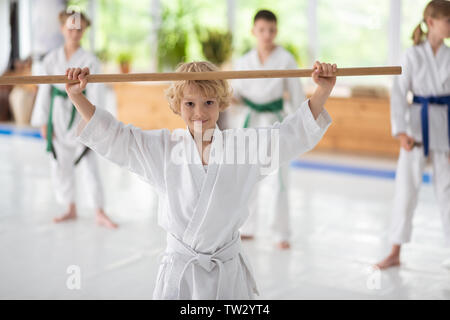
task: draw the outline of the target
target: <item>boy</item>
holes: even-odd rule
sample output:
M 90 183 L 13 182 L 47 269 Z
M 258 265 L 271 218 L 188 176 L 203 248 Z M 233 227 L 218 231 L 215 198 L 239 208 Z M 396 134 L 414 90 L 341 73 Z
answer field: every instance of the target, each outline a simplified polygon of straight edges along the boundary
M 266 79 L 240 79 L 232 81 L 235 97 L 246 105 L 246 117 L 244 123 L 240 126 L 254 128 L 273 125 L 277 121 L 281 122 L 284 117 L 300 106 L 301 102 L 305 100 L 301 84 L 298 78 L 270 78 Z M 266 10 L 260 10 L 255 14 L 252 32 L 257 41 L 257 47 L 246 54 L 237 61 L 234 68 L 238 70 L 290 69 L 297 69 L 297 64 L 293 56 L 280 46 L 274 44 L 277 33 L 277 18 L 273 12 Z M 288 179 L 289 163 L 279 169 L 270 182 L 274 192 L 274 207 L 270 209 L 273 213 L 271 228 L 279 248 L 287 250 L 290 246 L 289 208 L 288 189 Z M 250 215 L 242 230 L 242 239 L 252 239 L 256 230 L 258 206 L 258 187 L 255 191 L 250 202 Z M 290 104 L 282 99 L 286 91 L 289 95 Z
M 248 199 L 256 183 L 265 177 L 265 163 L 248 161 L 236 162 L 234 156 L 265 154 L 272 151 L 275 167 L 287 163 L 300 154 L 314 148 L 332 121 L 323 107 L 337 79 L 331 75 L 336 71 L 336 65 L 316 62 L 312 76 L 318 87 L 312 97 L 301 105 L 296 112 L 272 127 L 255 129 L 220 130 L 216 125 L 220 112 L 229 106 L 231 91 L 226 80 L 194 81 L 174 81 L 166 93 L 171 109 L 185 121 L 188 129 L 178 129 L 170 133 L 167 129 L 144 131 L 130 125 L 124 125 L 107 112 L 92 105 L 82 93 L 86 86 L 89 69 L 71 68 L 66 71 L 67 79 L 78 79 L 81 83 L 66 85 L 66 91 L 82 117 L 78 130 L 80 141 L 101 155 L 139 175 L 155 187 L 160 194 L 159 224 L 167 231 L 167 249 L 160 267 L 154 294 L 154 299 L 252 299 L 258 293 L 250 266 L 242 251 L 239 230 L 248 215 Z M 207 62 L 193 62 L 180 65 L 177 72 L 200 72 L 217 71 L 216 67 Z M 236 147 L 235 138 L 241 140 L 253 135 L 258 141 Z
M 98 171 L 95 154 L 75 140 L 75 125 L 79 120 L 79 116 L 68 98 L 63 85 L 40 85 L 36 99 L 32 117 L 32 125 L 41 127 L 41 134 L 47 141 L 47 151 L 51 153 L 51 173 L 57 201 L 68 209 L 64 214 L 53 219 L 55 223 L 76 219 L 77 215 L 75 201 L 75 168 L 79 167 L 85 181 L 88 205 L 96 209 L 96 224 L 110 228 L 118 227 L 106 215 L 103 209 L 103 192 Z M 80 44 L 84 32 L 91 23 L 83 13 L 70 14 L 63 10 L 59 16 L 61 31 L 65 40 L 65 45 L 49 53 L 44 59 L 43 64 L 44 72 L 49 75 L 64 73 L 69 66 L 86 65 L 96 72 L 101 68 L 95 56 L 83 50 Z M 98 102 L 101 96 L 100 85 L 96 84 L 86 90 L 86 95 L 93 101 Z

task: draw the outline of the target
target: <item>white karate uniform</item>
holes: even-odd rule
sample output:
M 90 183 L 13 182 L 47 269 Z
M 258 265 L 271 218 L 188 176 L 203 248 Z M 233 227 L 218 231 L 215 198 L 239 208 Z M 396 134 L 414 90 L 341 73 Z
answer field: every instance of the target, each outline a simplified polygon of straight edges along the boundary
M 289 100 L 284 99 L 283 110 L 280 114 L 282 118 L 296 110 L 305 99 L 300 80 L 297 78 L 267 78 L 265 79 L 237 79 L 232 81 L 234 93 L 237 98 L 245 98 L 257 104 L 263 104 L 275 101 L 283 97 L 286 92 L 289 94 Z M 286 164 L 269 179 L 264 182 L 271 186 L 274 195 L 273 206 L 269 209 L 272 215 L 270 226 L 276 241 L 288 241 L 291 235 L 289 216 L 288 180 L 289 164 Z M 256 49 L 252 50 L 236 61 L 234 68 L 236 70 L 260 70 L 283 69 L 298 69 L 296 61 L 290 53 L 280 46 L 277 46 L 262 65 Z M 246 105 L 245 110 L 245 114 L 250 113 L 249 127 L 255 128 L 265 126 L 269 126 L 280 120 L 276 114 L 271 112 L 256 112 Z M 248 219 L 241 230 L 244 235 L 254 235 L 256 230 L 258 213 L 259 187 L 257 187 L 251 197 L 250 206 L 250 215 Z M 244 123 L 241 119 L 235 119 L 240 122 L 234 125 L 243 127 Z
M 53 113 L 53 128 L 54 132 L 53 143 L 56 154 L 57 160 L 49 153 L 51 160 L 51 175 L 57 200 L 60 204 L 65 205 L 75 202 L 75 169 L 79 171 L 84 182 L 85 197 L 87 206 L 94 208 L 102 208 L 104 199 L 95 153 L 90 150 L 75 167 L 74 163 L 84 150 L 85 146 L 76 140 L 76 125 L 80 119 L 78 112 L 71 128 L 67 131 L 72 112 L 72 101 L 58 96 L 54 98 Z M 100 69 L 100 63 L 94 55 L 80 48 L 72 56 L 68 62 L 66 58 L 63 46 L 47 54 L 42 64 L 44 74 L 50 75 L 64 75 L 68 67 L 89 67 L 92 73 L 98 73 Z M 32 116 L 31 125 L 40 127 L 48 123 L 49 111 L 51 100 L 51 84 L 42 84 L 39 88 Z M 87 86 L 86 91 L 87 98 L 94 103 L 102 104 L 103 85 L 94 83 Z M 54 86 L 65 92 L 65 84 L 55 84 Z
M 154 186 L 160 195 L 158 223 L 167 233 L 167 248 L 158 274 L 154 295 L 154 299 L 251 299 L 258 292 L 250 265 L 242 251 L 239 230 L 248 216 L 248 201 L 255 184 L 265 176 L 262 165 L 248 161 L 234 162 L 223 161 L 231 155 L 252 156 L 258 151 L 279 150 L 279 163 L 274 159 L 275 165 L 284 164 L 301 154 L 313 148 L 319 141 L 331 123 L 331 119 L 325 110 L 314 120 L 307 101 L 295 113 L 273 127 L 256 129 L 238 129 L 221 131 L 217 126 L 214 131 L 208 166 L 206 172 L 193 139 L 188 130 L 178 129 L 170 133 L 168 129 L 145 131 L 119 122 L 107 111 L 97 108 L 88 124 L 81 122 L 79 140 L 101 155 L 115 163 L 132 171 Z M 259 138 L 268 133 L 279 132 L 279 139 L 268 139 L 265 144 L 230 145 L 234 138 L 244 139 L 250 130 Z M 277 168 L 270 166 L 271 172 Z
M 391 96 L 391 114 L 392 134 L 406 133 L 418 142 L 422 142 L 421 105 L 416 103 L 408 104 L 407 95 L 409 91 L 418 96 L 450 96 L 450 48 L 442 44 L 435 57 L 428 40 L 421 44 L 407 49 L 402 61 L 402 75 L 396 77 L 394 83 Z M 393 217 L 390 230 L 390 240 L 395 244 L 402 244 L 410 241 L 412 229 L 413 214 L 417 205 L 419 189 L 422 183 L 422 174 L 427 161 L 425 157 L 423 147 L 416 147 L 409 152 L 401 148 L 397 169 Z M 450 169 L 448 127 L 448 106 L 429 104 L 429 152 L 433 167 L 433 182 L 441 214 L 446 242 L 450 245 Z

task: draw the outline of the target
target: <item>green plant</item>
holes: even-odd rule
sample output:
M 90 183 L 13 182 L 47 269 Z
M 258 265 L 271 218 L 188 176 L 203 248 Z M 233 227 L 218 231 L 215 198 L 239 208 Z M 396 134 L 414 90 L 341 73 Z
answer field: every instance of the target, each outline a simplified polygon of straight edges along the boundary
M 101 49 L 96 51 L 95 54 L 101 62 L 107 62 L 111 59 L 111 55 L 109 51 L 106 47 L 105 47 Z
M 202 30 L 198 26 L 196 29 L 200 43 L 201 43 L 202 49 L 203 54 L 207 60 L 217 65 L 221 65 L 229 59 L 232 53 L 232 36 L 231 32 L 227 31 L 222 31 L 211 29 Z
M 132 54 L 128 52 L 122 52 L 118 55 L 117 60 L 120 64 L 130 63 L 132 60 Z
M 301 65 L 300 53 L 299 52 L 296 46 L 295 46 L 291 43 L 285 43 L 281 46 L 285 49 L 292 54 L 294 58 L 299 65 Z
M 178 6 L 173 11 L 167 6 L 165 6 L 162 11 L 162 18 L 160 27 L 158 31 L 158 70 L 161 71 L 172 70 L 180 63 L 185 61 L 186 57 L 186 52 L 188 37 L 188 33 L 186 30 L 186 19 L 188 12 L 179 0 Z

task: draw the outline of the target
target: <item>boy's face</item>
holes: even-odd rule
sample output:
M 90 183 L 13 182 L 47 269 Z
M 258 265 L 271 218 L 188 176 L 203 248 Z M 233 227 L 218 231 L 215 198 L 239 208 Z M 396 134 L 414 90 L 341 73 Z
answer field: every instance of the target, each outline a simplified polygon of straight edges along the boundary
M 78 46 L 83 36 L 84 32 L 86 28 L 86 23 L 83 21 L 78 25 L 75 23 L 73 18 L 69 17 L 66 21 L 64 25 L 61 26 L 61 31 L 64 37 L 66 43 L 74 44 Z
M 206 130 L 215 128 L 217 120 L 218 120 L 220 111 L 218 101 L 216 97 L 206 97 L 201 94 L 198 89 L 192 86 L 189 86 L 184 89 L 183 96 L 181 100 L 181 106 L 180 111 L 182 119 L 184 120 L 192 134 L 197 133 L 205 133 Z
M 275 21 L 270 21 L 263 19 L 256 20 L 252 29 L 252 33 L 256 38 L 259 46 L 265 47 L 269 47 L 273 46 L 277 33 L 277 25 Z

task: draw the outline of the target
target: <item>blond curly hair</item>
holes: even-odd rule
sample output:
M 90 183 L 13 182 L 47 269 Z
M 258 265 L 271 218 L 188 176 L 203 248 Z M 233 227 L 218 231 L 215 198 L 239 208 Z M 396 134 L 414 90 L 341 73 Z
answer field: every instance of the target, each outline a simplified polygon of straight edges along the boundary
M 200 91 L 201 95 L 207 97 L 214 97 L 218 100 L 219 110 L 224 111 L 230 104 L 232 96 L 232 90 L 227 80 L 222 79 L 218 80 L 185 80 L 172 82 L 169 88 L 164 92 L 168 101 L 169 106 L 174 113 L 179 115 L 181 108 L 181 101 L 183 97 L 183 92 L 186 87 L 193 86 Z M 205 61 L 196 62 L 182 63 L 176 68 L 176 72 L 202 72 L 219 71 L 219 69 L 212 63 Z

